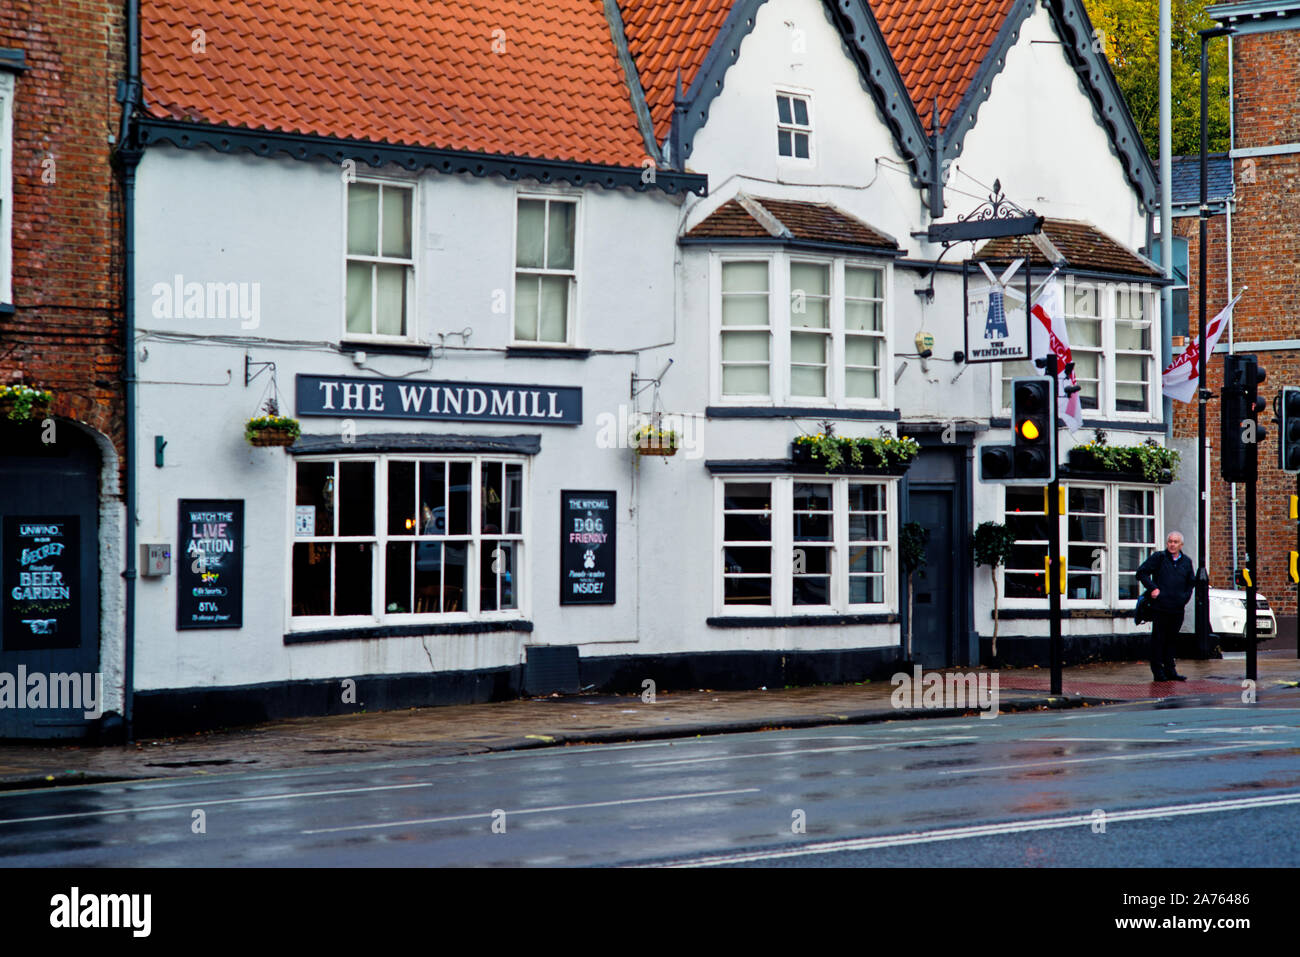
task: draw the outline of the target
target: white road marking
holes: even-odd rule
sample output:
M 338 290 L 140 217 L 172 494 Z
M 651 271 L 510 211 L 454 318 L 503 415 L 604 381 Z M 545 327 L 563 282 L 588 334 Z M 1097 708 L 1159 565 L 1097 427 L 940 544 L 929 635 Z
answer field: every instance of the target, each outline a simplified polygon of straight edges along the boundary
M 940 743 L 975 740 L 976 736 L 949 736 L 908 741 L 890 741 L 872 744 L 860 745 L 748 753 L 698 758 L 671 759 L 641 763 L 632 766 L 638 768 L 654 768 L 699 763 L 706 763 L 774 756 L 783 757 L 791 757 L 822 753 L 892 749 Z
M 507 816 L 626 805 L 717 796 L 722 796 L 759 792 L 758 788 L 737 789 L 709 791 L 588 803 L 508 810 Z M 378 829 L 489 818 L 493 816 L 493 812 L 476 812 L 478 813 L 350 826 L 303 830 L 301 834 L 319 834 Z
M 194 801 L 162 805 L 150 805 L 127 808 L 67 813 L 1 820 L 0 825 L 125 814 L 133 814 L 182 808 L 192 808 L 197 804 L 208 806 L 281 800 L 305 797 L 326 797 L 341 794 L 432 787 L 432 783 L 413 783 L 407 784 L 362 787 L 300 792 L 212 800 L 200 798 Z
M 938 774 L 966 774 L 1028 769 L 1038 767 L 1055 767 L 1066 764 L 1072 764 L 1111 760 L 1149 760 L 1188 756 L 1201 753 L 1277 746 L 1277 741 L 1260 741 L 1258 742 L 1242 742 L 1238 744 L 1215 747 L 1200 748 L 1158 753 L 1122 754 L 1069 759 L 1058 759 L 1047 761 L 959 769 L 941 770 Z
M 1050 818 L 987 824 L 867 838 L 837 840 L 798 847 L 724 855 L 646 865 L 652 867 L 674 867 L 725 866 L 751 862 L 812 855 L 881 848 L 1082 826 L 1091 826 L 1096 819 L 1089 813 Z M 1106 812 L 1106 825 L 1130 821 L 1300 804 L 1300 792 L 1287 794 Z

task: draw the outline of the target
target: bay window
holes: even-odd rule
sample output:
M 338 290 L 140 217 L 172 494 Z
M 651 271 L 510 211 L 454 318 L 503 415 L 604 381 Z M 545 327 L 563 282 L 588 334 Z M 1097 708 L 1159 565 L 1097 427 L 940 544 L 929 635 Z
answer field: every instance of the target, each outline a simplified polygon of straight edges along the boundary
M 1073 358 L 1083 414 L 1108 419 L 1117 417 L 1148 420 L 1160 413 L 1155 397 L 1156 364 L 1154 348 L 1156 297 L 1150 286 L 1138 283 L 1106 283 L 1068 277 L 1063 281 L 1064 315 Z M 1009 410 L 1011 379 L 1041 373 L 1031 361 L 1001 363 L 1000 409 Z
M 847 477 L 827 478 L 784 476 L 719 480 L 720 609 L 726 614 L 822 614 L 892 610 L 895 588 L 887 571 L 893 547 L 891 513 L 897 486 L 896 481 L 863 481 Z
M 1107 483 L 1063 483 L 1066 511 L 1059 518 L 1060 539 L 1066 560 L 1066 586 L 1062 596 L 1066 607 L 1110 607 L 1137 599 L 1140 589 L 1135 577 L 1136 568 L 1160 546 L 1157 517 L 1161 493 L 1159 489 Z M 1046 605 L 1046 565 L 1049 529 L 1044 488 L 1032 486 L 1008 486 L 1004 488 L 1004 521 L 1017 540 L 1000 581 L 1004 599 L 1034 601 Z
M 715 395 L 720 402 L 770 404 L 879 406 L 886 403 L 890 379 L 881 373 L 888 363 L 886 290 L 889 286 L 890 266 L 848 260 L 781 253 L 716 259 L 714 310 L 718 349 Z
M 472 615 L 520 610 L 525 491 L 523 462 L 475 457 L 413 457 L 380 455 L 298 460 L 295 465 L 294 536 L 292 547 L 291 616 L 297 619 L 366 618 L 376 621 L 403 620 L 405 616 Z

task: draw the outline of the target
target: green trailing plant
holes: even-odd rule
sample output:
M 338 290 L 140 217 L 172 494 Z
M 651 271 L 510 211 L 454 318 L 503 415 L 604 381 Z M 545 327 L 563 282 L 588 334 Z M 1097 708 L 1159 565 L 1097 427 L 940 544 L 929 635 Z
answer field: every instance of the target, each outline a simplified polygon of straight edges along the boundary
M 26 422 L 32 417 L 36 408 L 47 406 L 53 400 L 52 392 L 20 384 L 0 386 L 0 406 L 7 407 L 6 417 L 13 422 Z
M 917 522 L 909 522 L 904 524 L 900 530 L 900 559 L 904 570 L 907 590 L 908 616 L 906 657 L 909 662 L 912 658 L 913 640 L 913 574 L 927 564 L 925 550 L 929 537 L 929 530 Z
M 285 432 L 297 439 L 301 433 L 299 421 L 291 417 L 275 415 L 264 415 L 250 418 L 246 424 L 245 433 L 246 440 L 251 442 L 260 431 L 271 430 Z
M 1096 470 L 1141 475 L 1147 481 L 1160 482 L 1164 472 L 1168 471 L 1171 479 L 1177 476 L 1181 457 L 1177 451 L 1163 447 L 1151 438 L 1136 446 L 1112 446 L 1107 444 L 1105 433 L 1098 430 L 1093 440 L 1075 448 L 1076 462 L 1081 455 L 1084 464 L 1094 466 Z
M 1015 535 L 1006 525 L 994 522 L 983 522 L 976 528 L 972 541 L 973 558 L 976 566 L 989 565 L 993 586 L 993 631 L 991 649 L 991 654 L 995 661 L 997 657 L 998 617 L 998 600 L 999 588 L 997 578 L 997 569 L 1009 561 L 1016 542 Z
M 920 452 L 920 446 L 915 440 L 905 436 L 897 438 L 892 436 L 848 438 L 837 436 L 832 432 L 824 430 L 815 435 L 799 435 L 794 441 L 796 445 L 808 449 L 811 458 L 824 466 L 826 471 L 830 472 L 848 465 L 852 469 L 875 468 L 885 468 L 910 462 Z

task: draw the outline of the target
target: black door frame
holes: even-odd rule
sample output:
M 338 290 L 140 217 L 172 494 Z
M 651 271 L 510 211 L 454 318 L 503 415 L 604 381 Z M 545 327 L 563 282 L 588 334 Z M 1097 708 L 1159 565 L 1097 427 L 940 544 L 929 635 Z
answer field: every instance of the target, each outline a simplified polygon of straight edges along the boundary
M 931 429 L 909 423 L 905 430 L 922 445 L 921 456 L 946 451 L 955 459 L 956 481 L 913 481 L 905 474 L 900 487 L 900 525 L 910 521 L 910 491 L 952 491 L 954 563 L 952 590 L 954 601 L 954 620 L 946 657 L 952 666 L 973 667 L 979 664 L 978 639 L 974 627 L 973 586 L 974 565 L 971 553 L 973 502 L 974 432 L 957 429 L 954 442 L 943 442 L 940 438 L 947 426 Z M 900 650 L 905 639 L 907 624 L 906 592 L 900 563 L 899 569 L 900 621 Z

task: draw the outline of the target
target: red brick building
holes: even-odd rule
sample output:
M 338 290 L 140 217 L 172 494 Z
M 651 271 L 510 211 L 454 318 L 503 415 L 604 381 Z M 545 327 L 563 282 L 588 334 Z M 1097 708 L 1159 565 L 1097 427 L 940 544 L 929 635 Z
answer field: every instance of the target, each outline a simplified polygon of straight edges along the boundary
M 1220 22 L 1237 30 L 1230 42 L 1232 69 L 1232 144 L 1228 156 L 1211 158 L 1211 217 L 1207 250 L 1207 317 L 1212 318 L 1238 291 L 1247 290 L 1234 311 L 1234 320 L 1207 367 L 1207 386 L 1217 394 L 1221 384 L 1223 355 L 1231 350 L 1257 355 L 1268 376 L 1260 392 L 1270 402 L 1282 385 L 1300 385 L 1300 30 L 1300 2 L 1253 2 L 1214 6 L 1210 11 Z M 1296 615 L 1295 585 L 1288 578 L 1288 552 L 1296 547 L 1296 527 L 1287 514 L 1289 496 L 1296 491 L 1296 478 L 1277 469 L 1277 435 L 1271 407 L 1260 419 L 1268 432 L 1259 454 L 1257 584 L 1279 616 Z M 1211 399 L 1207 424 L 1210 446 L 1210 571 L 1212 587 L 1233 587 L 1233 570 L 1246 560 L 1245 490 L 1237 487 L 1234 524 L 1233 487 L 1219 478 L 1219 404 Z M 1199 185 L 1199 158 L 1183 157 L 1184 196 L 1193 200 L 1175 221 L 1174 235 L 1188 238 L 1189 335 L 1196 336 L 1199 249 L 1196 207 Z M 1174 437 L 1196 437 L 1198 411 L 1193 403 L 1174 403 Z M 1176 194 L 1181 176 L 1176 165 L 1174 180 Z
M 115 87 L 125 71 L 125 5 L 111 0 L 63 4 L 13 0 L 0 6 L 0 387 L 22 384 L 51 391 L 52 402 L 24 424 L 7 415 L 0 423 L 0 578 L 4 583 L 0 636 L 0 671 L 11 672 L 20 660 L 30 670 L 102 672 L 109 695 L 121 696 L 122 577 L 123 347 L 123 291 L 122 194 L 112 158 L 121 117 Z M 0 736 L 41 737 L 83 734 L 86 725 L 80 715 L 51 709 L 37 716 L 11 711 L 0 712 Z M 30 555 L 21 551 L 37 531 L 54 547 L 47 567 L 32 565 L 55 597 L 14 593 Z

